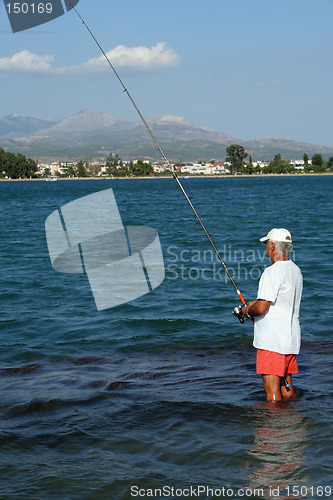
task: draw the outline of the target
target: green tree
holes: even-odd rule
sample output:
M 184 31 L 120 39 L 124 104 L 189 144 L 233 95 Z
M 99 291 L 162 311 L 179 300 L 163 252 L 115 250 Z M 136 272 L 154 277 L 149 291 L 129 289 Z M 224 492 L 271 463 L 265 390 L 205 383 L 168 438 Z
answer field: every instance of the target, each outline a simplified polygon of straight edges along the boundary
M 25 156 L 19 153 L 16 155 L 10 152 L 6 152 L 0 147 L 0 170 L 3 175 L 7 176 L 13 179 L 26 178 L 36 177 L 37 167 L 37 161 L 35 161 L 30 158 L 27 159 Z
M 306 153 L 303 155 L 304 167 L 307 167 L 309 163 L 308 155 Z
M 225 160 L 225 161 L 230 163 L 230 169 L 232 174 L 238 174 L 236 173 L 242 171 L 243 167 L 243 161 L 248 155 L 245 150 L 243 146 L 233 144 L 226 148 L 226 150 L 227 156 Z
M 122 165 L 117 170 L 117 176 L 120 177 L 128 177 L 129 173 L 129 169 L 128 166 Z
M 118 175 L 117 168 L 118 166 L 122 166 L 122 162 L 120 156 L 117 154 L 110 153 L 112 154 L 109 154 L 106 160 L 106 170 L 108 175 Z
M 333 157 L 330 157 L 328 160 L 326 165 L 328 170 L 331 171 L 333 170 Z
M 312 160 L 312 170 L 316 172 L 321 172 L 325 171 L 325 163 L 323 159 L 321 154 L 316 153 L 316 154 L 313 155 Z
M 71 177 L 75 177 L 76 173 L 72 165 L 69 165 L 66 169 L 65 174 L 66 176 Z
M 153 169 L 152 165 L 145 163 L 141 160 L 138 160 L 135 164 L 131 166 L 130 173 L 134 176 L 146 176 L 152 174 L 153 174 Z
M 254 166 L 254 171 L 256 174 L 260 174 L 262 173 L 262 169 L 258 162 L 257 161 L 255 168 Z
M 289 173 L 294 171 L 294 167 L 286 160 L 283 160 L 281 154 L 276 154 L 278 155 L 275 155 L 273 160 L 271 161 L 267 170 L 271 173 L 280 174 L 285 173 Z
M 253 165 L 252 158 L 250 155 L 248 164 L 244 166 L 244 170 L 246 174 L 252 175 L 255 171 L 255 169 Z
M 51 170 L 48 166 L 47 168 L 45 168 L 43 175 L 43 177 L 49 177 L 51 174 Z
M 85 163 L 81 160 L 80 160 L 77 165 L 77 176 L 80 177 L 87 177 L 87 171 Z
M 313 155 L 312 160 L 312 165 L 322 166 L 324 163 L 324 161 L 321 154 L 316 153 L 316 154 Z

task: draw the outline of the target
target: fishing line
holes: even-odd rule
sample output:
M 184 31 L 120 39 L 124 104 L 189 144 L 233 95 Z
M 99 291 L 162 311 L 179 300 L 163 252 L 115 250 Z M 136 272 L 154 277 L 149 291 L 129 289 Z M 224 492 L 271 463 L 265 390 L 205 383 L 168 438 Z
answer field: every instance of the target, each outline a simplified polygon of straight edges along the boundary
M 246 305 L 246 302 L 242 295 L 229 270 L 221 256 L 216 246 L 206 228 L 190 199 L 169 161 L 152 131 L 136 104 L 134 100 L 107 55 L 91 30 L 70 0 L 66 0 L 71 7 L 75 12 L 95 42 L 123 88 L 123 92 L 127 95 L 145 127 L 159 151 L 163 159 L 170 168 L 174 178 L 177 182 L 185 197 L 188 202 L 201 226 L 214 250 L 227 275 L 235 289 L 243 305 Z

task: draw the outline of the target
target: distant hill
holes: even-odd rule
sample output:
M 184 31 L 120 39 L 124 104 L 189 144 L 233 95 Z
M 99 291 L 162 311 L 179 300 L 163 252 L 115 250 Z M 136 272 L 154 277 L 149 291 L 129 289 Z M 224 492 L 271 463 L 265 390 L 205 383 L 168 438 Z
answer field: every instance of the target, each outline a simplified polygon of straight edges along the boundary
M 53 120 L 42 120 L 34 118 L 25 117 L 14 114 L 0 118 L 0 136 L 23 134 L 30 134 L 34 132 L 42 129 L 46 129 L 56 124 L 57 122 Z
M 248 153 L 263 160 L 273 158 L 275 155 L 280 153 L 285 159 L 302 159 L 305 152 L 310 158 L 316 153 L 320 153 L 326 159 L 331 156 L 332 156 L 333 148 L 302 142 L 293 141 L 283 138 L 267 138 L 256 138 L 249 141 L 242 141 L 241 143 Z
M 67 140 L 80 139 L 90 140 L 92 137 L 101 140 L 105 140 L 105 137 L 111 137 L 119 131 L 131 131 L 135 126 L 135 122 L 127 121 L 99 111 L 89 110 L 85 110 L 66 118 L 44 129 L 43 127 L 34 132 L 33 136 Z
M 59 121 L 24 117 L 17 115 L 11 115 L 0 119 L 0 147 L 14 152 L 18 152 L 43 161 L 68 160 L 105 157 L 111 152 L 119 154 L 124 160 L 147 158 L 151 160 L 161 160 L 160 154 L 147 132 L 141 121 L 124 120 L 103 112 L 94 110 L 85 110 Z M 305 152 L 311 157 L 314 153 L 321 153 L 325 159 L 333 155 L 333 149 L 321 146 L 278 138 L 257 138 L 247 141 L 208 128 L 198 127 L 183 117 L 172 115 L 156 115 L 145 118 L 170 161 L 220 160 L 225 158 L 226 147 L 233 143 L 243 145 L 253 160 L 259 159 L 263 160 L 272 158 L 279 153 L 286 159 L 301 158 Z

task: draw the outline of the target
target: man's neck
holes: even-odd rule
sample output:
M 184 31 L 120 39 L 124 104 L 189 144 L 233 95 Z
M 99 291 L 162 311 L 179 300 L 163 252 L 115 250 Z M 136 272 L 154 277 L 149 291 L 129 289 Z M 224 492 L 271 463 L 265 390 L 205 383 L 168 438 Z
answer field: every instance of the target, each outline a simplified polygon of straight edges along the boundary
M 273 264 L 278 261 L 288 261 L 289 259 L 289 257 L 285 255 L 280 255 L 275 252 L 270 257 Z

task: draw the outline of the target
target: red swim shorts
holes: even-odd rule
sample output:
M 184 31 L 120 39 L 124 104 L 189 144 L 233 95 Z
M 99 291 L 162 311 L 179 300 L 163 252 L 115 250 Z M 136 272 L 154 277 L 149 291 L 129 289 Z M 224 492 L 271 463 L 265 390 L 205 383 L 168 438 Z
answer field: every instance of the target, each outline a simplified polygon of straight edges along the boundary
M 295 354 L 285 355 L 270 351 L 265 350 L 257 349 L 257 373 L 260 374 L 274 375 L 282 377 L 288 374 L 298 373 L 298 366 Z

